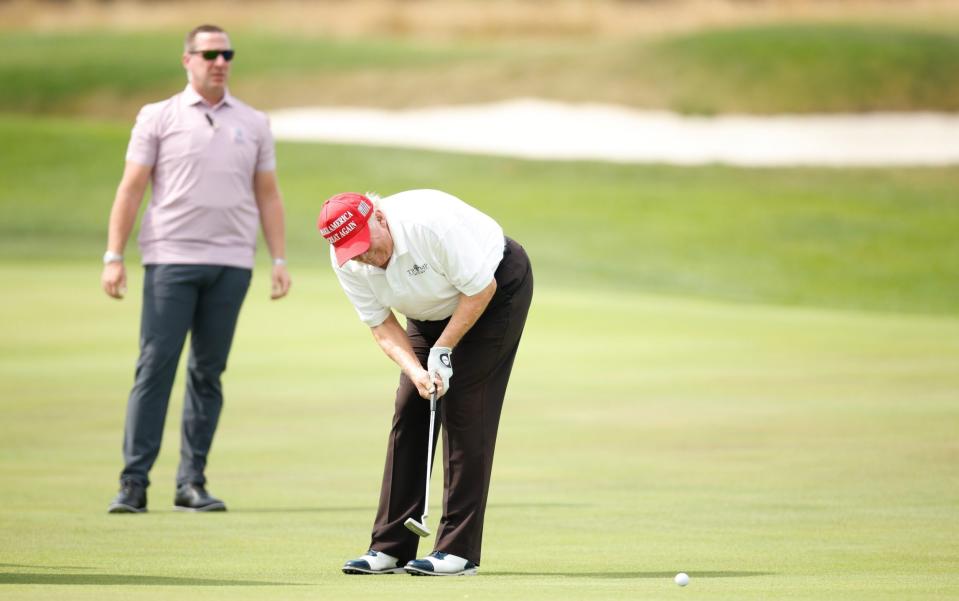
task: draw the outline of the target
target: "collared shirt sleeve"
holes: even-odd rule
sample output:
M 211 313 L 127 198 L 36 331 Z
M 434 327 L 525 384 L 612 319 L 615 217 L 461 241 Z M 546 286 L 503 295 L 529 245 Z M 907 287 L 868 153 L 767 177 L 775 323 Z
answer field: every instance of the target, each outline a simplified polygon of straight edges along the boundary
M 368 281 L 361 275 L 350 270 L 337 267 L 334 256 L 333 261 L 333 268 L 338 280 L 348 299 L 353 305 L 361 321 L 372 328 L 382 324 L 387 319 L 391 312 L 390 307 L 384 306 L 376 297 Z
M 139 111 L 131 136 L 126 155 L 126 160 L 140 165 L 149 166 L 155 165 L 157 158 L 159 142 L 158 129 L 159 109 L 158 105 L 146 105 Z
M 261 141 L 258 151 L 256 171 L 262 172 L 269 171 L 275 171 L 276 167 L 275 148 L 275 144 L 268 116 L 263 113 L 263 130 L 260 137 Z
M 462 223 L 447 230 L 439 239 L 435 249 L 436 258 L 443 269 L 450 284 L 463 294 L 471 296 L 481 292 L 493 281 L 496 267 L 502 257 L 504 239 L 501 233 L 495 241 L 477 239 L 481 234 Z

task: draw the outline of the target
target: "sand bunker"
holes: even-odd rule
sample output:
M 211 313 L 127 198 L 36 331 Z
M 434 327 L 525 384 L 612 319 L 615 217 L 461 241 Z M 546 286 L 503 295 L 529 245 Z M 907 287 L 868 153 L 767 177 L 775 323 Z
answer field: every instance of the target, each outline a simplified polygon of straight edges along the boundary
M 784 166 L 937 166 L 959 164 L 959 115 L 931 113 L 881 113 L 861 115 L 688 117 L 664 112 L 636 111 L 614 106 L 590 104 L 571 105 L 529 98 L 492 104 L 392 111 L 349 108 L 303 108 L 272 111 L 272 128 L 277 139 L 415 148 L 550 160 L 592 160 L 625 163 L 660 163 L 682 165 L 722 164 L 763 167 Z

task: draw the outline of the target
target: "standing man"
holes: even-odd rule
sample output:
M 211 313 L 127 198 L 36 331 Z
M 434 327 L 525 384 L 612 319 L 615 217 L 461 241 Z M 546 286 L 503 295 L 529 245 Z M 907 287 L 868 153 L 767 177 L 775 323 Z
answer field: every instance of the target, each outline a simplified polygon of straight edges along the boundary
M 491 218 L 453 196 L 436 190 L 413 190 L 382 198 L 351 193 L 335 195 L 324 203 L 317 225 L 330 244 L 334 272 L 362 321 L 369 326 L 378 345 L 402 370 L 388 446 L 380 499 L 368 552 L 342 566 L 346 574 L 381 574 L 405 572 L 417 575 L 474 575 L 480 563 L 483 526 L 497 430 L 505 393 L 532 297 L 533 278 L 528 256 L 519 244 L 503 235 L 501 227 Z M 415 560 L 419 538 L 403 525 L 423 510 L 429 415 L 429 399 L 433 391 L 443 399 L 439 407 L 443 434 L 445 483 L 443 511 L 433 553 Z M 393 307 L 407 317 L 406 331 L 398 322 Z
M 274 143 L 266 115 L 233 98 L 226 87 L 234 52 L 227 33 L 215 25 L 201 25 L 187 34 L 182 61 L 189 82 L 183 91 L 167 100 L 144 106 L 137 117 L 127 152 L 125 168 L 110 215 L 108 243 L 101 284 L 107 295 L 121 300 L 125 292 L 126 274 L 122 256 L 148 182 L 152 183 L 152 198 L 143 216 L 138 242 L 145 268 L 139 354 L 134 385 L 128 401 L 123 450 L 125 464 L 120 476 L 121 490 L 107 510 L 112 513 L 146 512 L 148 474 L 159 452 L 169 397 L 187 332 L 192 334 L 182 421 L 181 456 L 176 481 L 175 508 L 190 511 L 224 511 L 226 504 L 206 492 L 205 466 L 223 402 L 220 377 L 225 368 L 238 316 L 251 278 L 259 222 L 273 260 L 271 298 L 285 297 L 291 284 L 285 261 L 284 211 L 276 180 Z

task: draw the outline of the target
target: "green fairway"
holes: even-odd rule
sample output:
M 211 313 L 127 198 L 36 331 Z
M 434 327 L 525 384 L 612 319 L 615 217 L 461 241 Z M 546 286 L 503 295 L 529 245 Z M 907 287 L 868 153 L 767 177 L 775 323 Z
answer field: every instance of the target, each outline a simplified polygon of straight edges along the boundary
M 386 194 L 410 188 L 433 187 L 450 191 L 495 216 L 509 232 L 531 248 L 540 282 L 685 295 L 749 302 L 911 312 L 959 314 L 959 203 L 955 202 L 959 169 L 872 170 L 844 171 L 825 169 L 762 170 L 609 165 L 594 163 L 555 163 L 329 145 L 279 144 L 279 179 L 286 199 L 290 256 L 295 266 L 322 262 L 323 241 L 316 233 L 315 220 L 322 201 L 335 192 L 371 190 Z M 42 118 L 0 117 L 0 139 L 8 140 L 0 166 L 0 255 L 27 261 L 39 258 L 93 260 L 102 253 L 106 220 L 120 174 L 130 127 Z
M 135 353 L 139 274 L 126 301 L 114 303 L 98 292 L 96 264 L 52 263 L 2 266 L 4 331 L 0 349 L 0 387 L 5 417 L 0 426 L 0 474 L 5 500 L 0 512 L 0 594 L 4 599 L 165 598 L 176 595 L 208 599 L 367 599 L 415 597 L 426 599 L 667 599 L 947 599 L 959 594 L 955 564 L 959 535 L 954 513 L 959 497 L 955 468 L 959 342 L 959 322 L 954 318 L 907 317 L 722 304 L 610 291 L 595 293 L 556 286 L 540 286 L 505 410 L 490 501 L 481 577 L 446 581 L 405 577 L 345 577 L 337 568 L 366 547 L 377 496 L 396 371 L 374 346 L 325 268 L 298 268 L 293 296 L 279 304 L 267 301 L 267 283 L 260 271 L 244 310 L 226 382 L 227 403 L 210 466 L 211 489 L 229 501 L 229 514 L 185 515 L 171 511 L 181 388 L 174 393 L 164 450 L 152 475 L 150 513 L 136 517 L 105 514 L 119 466 L 123 410 Z M 675 572 L 688 571 L 693 582 L 683 591 L 671 582 Z

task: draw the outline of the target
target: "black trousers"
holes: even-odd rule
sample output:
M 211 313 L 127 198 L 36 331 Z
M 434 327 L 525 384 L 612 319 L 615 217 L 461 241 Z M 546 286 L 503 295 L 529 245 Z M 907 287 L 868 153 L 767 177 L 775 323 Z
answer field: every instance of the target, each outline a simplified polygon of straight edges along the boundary
M 524 249 L 508 237 L 504 257 L 495 273 L 497 289 L 486 310 L 455 348 L 452 355 L 453 373 L 449 391 L 438 404 L 440 426 L 435 435 L 442 431 L 444 476 L 443 515 L 439 523 L 434 550 L 456 555 L 480 564 L 483 527 L 497 432 L 506 389 L 532 298 L 533 278 L 530 263 Z M 407 561 L 416 558 L 419 537 L 405 528 L 404 523 L 410 517 L 419 520 L 423 510 L 429 415 L 429 402 L 421 398 L 410 380 L 402 374 L 397 394 L 378 509 L 370 547 Z M 424 367 L 430 350 L 449 321 L 420 321 L 407 319 L 407 331 L 415 353 Z
M 191 350 L 188 363 L 186 389 L 182 419 L 181 455 L 176 484 L 194 483 L 205 484 L 205 467 L 223 403 L 221 376 L 225 369 L 239 313 L 251 279 L 252 270 L 225 266 L 162 264 L 145 266 L 140 338 L 140 352 L 136 367 L 135 381 L 128 400 L 123 448 L 124 468 L 120 478 L 149 486 L 148 474 L 159 453 L 170 394 L 187 333 L 191 332 Z

